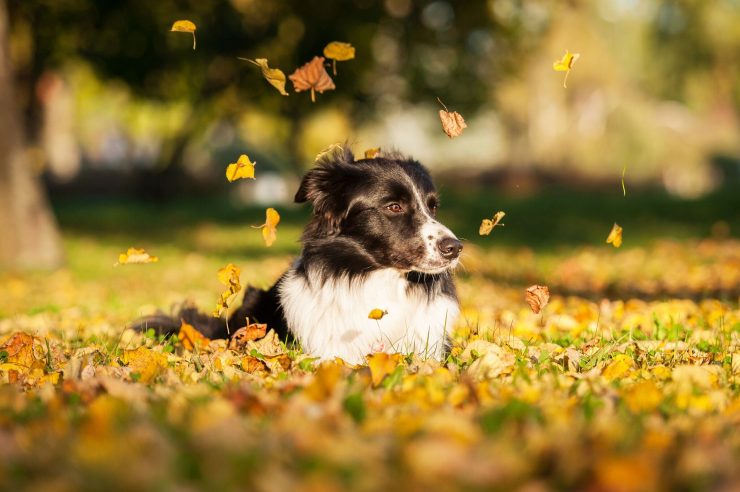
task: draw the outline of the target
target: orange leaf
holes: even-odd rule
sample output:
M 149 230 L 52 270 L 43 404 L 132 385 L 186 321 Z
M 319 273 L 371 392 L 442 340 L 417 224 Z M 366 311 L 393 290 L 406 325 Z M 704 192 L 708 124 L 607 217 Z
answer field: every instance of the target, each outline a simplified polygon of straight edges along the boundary
M 439 115 L 444 133 L 448 135 L 449 138 L 453 138 L 462 134 L 463 129 L 467 127 L 467 125 L 463 117 L 458 112 L 449 112 L 443 102 L 438 97 L 438 100 L 445 110 L 439 110 Z
M 235 331 L 231 337 L 229 344 L 229 348 L 234 349 L 244 346 L 249 341 L 256 340 L 262 338 L 266 335 L 267 325 L 254 323 L 255 324 L 250 324 Z
M 207 338 L 194 327 L 183 320 L 181 320 L 181 326 L 178 337 L 184 347 L 188 350 L 194 350 L 195 347 L 205 347 L 209 345 L 210 340 Z
M 547 286 L 533 285 L 526 289 L 526 301 L 530 306 L 533 312 L 537 314 L 548 304 L 550 295 L 549 290 Z
M 380 147 L 376 147 L 378 148 L 373 148 L 365 150 L 364 155 L 366 159 L 373 159 L 379 156 L 381 149 Z
M 335 86 L 331 78 L 324 68 L 324 57 L 314 57 L 312 61 L 295 70 L 289 77 L 293 83 L 295 91 L 299 92 L 307 90 L 311 90 L 311 100 L 315 103 L 315 92 L 322 93 L 327 90 L 334 90 Z

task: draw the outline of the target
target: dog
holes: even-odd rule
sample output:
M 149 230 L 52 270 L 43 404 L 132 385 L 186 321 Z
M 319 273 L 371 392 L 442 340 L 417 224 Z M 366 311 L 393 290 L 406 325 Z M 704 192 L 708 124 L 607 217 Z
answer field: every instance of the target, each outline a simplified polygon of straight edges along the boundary
M 450 331 L 459 313 L 459 305 L 452 273 L 458 264 L 463 245 L 453 233 L 435 218 L 440 201 L 429 173 L 419 162 L 396 153 L 356 160 L 348 147 L 340 148 L 317 159 L 317 166 L 305 174 L 295 196 L 295 203 L 312 203 L 313 214 L 301 237 L 302 249 L 300 256 L 268 291 L 248 286 L 241 306 L 232 313 L 228 322 L 199 312 L 192 306 L 182 309 L 175 318 L 156 314 L 138 322 L 139 327 L 151 327 L 173 333 L 179 328 L 181 319 L 192 324 L 210 339 L 229 337 L 226 327 L 242 327 L 247 319 L 267 324 L 284 340 L 296 339 L 305 353 L 323 360 L 339 358 L 354 364 L 362 363 L 368 354 L 376 352 L 412 353 L 442 361 L 447 352 Z

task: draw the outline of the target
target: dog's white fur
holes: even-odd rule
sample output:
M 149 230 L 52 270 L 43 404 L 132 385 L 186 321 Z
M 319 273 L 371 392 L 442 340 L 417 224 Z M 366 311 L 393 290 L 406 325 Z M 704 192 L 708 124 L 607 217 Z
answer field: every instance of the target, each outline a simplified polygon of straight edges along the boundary
M 413 352 L 438 360 L 443 357 L 446 337 L 459 313 L 458 304 L 451 298 L 441 295 L 429 296 L 420 289 L 408 290 L 404 273 L 394 269 L 383 269 L 370 273 L 361 280 L 342 277 L 322 282 L 317 273 L 308 271 L 307 278 L 294 272 L 299 260 L 287 274 L 280 287 L 280 298 L 286 319 L 294 334 L 300 341 L 305 352 L 322 359 L 341 358 L 350 363 L 356 364 L 364 362 L 366 355 L 377 351 L 408 353 Z M 380 320 L 369 319 L 368 315 L 372 309 L 382 309 L 388 313 Z

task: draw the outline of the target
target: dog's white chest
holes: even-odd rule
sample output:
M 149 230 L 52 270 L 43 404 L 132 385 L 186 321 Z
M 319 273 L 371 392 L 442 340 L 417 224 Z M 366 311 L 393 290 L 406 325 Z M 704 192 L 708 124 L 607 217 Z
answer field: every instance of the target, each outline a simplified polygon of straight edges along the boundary
M 384 269 L 372 273 L 361 279 L 349 280 L 345 277 L 324 282 L 309 274 L 309 280 L 292 270 L 287 273 L 280 286 L 280 298 L 288 326 L 300 342 L 305 352 L 322 359 L 331 359 L 338 357 L 352 363 L 362 363 L 367 354 L 380 351 L 406 353 L 415 352 L 424 356 L 440 359 L 443 355 L 446 334 L 451 328 L 459 312 L 458 304 L 453 298 L 440 294 L 430 296 L 418 289 L 409 290 L 403 274 L 393 269 Z M 380 309 L 387 312 L 380 320 L 369 319 L 368 315 L 372 309 Z

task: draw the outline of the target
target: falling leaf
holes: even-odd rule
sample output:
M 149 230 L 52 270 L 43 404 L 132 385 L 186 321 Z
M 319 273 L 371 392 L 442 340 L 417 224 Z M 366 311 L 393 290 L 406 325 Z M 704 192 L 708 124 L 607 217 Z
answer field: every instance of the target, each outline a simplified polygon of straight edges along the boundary
M 376 308 L 377 309 L 372 309 L 368 315 L 369 320 L 370 319 L 379 320 L 383 318 L 383 317 L 389 313 L 385 310 L 383 310 Z
M 624 166 L 623 169 L 621 183 L 623 192 L 623 196 L 627 197 L 626 196 L 626 191 L 624 179 L 626 170 L 626 166 Z
M 323 158 L 325 156 L 330 154 L 343 147 L 342 144 L 338 143 L 333 143 L 318 153 L 315 158 L 315 162 L 317 162 Z
M 380 147 L 376 147 L 378 148 L 373 148 L 365 150 L 364 155 L 366 159 L 373 159 L 379 156 L 381 149 Z
M 183 320 L 181 320 L 181 326 L 178 334 L 178 338 L 181 342 L 184 348 L 192 351 L 196 347 L 202 348 L 208 346 L 210 340 L 207 338 L 194 327 Z
M 569 73 L 572 68 L 574 64 L 581 55 L 577 53 L 570 53 L 567 49 L 565 54 L 560 60 L 556 60 L 553 64 L 553 69 L 556 71 L 564 71 L 566 72 L 563 83 L 563 87 L 567 89 L 567 80 Z
M 479 229 L 479 235 L 488 235 L 492 231 L 494 227 L 498 226 L 502 226 L 506 225 L 500 222 L 505 215 L 505 212 L 501 211 L 497 211 L 494 215 L 492 219 L 483 219 Z
M 334 90 L 335 86 L 331 78 L 324 68 L 324 58 L 316 56 L 312 61 L 305 64 L 288 77 L 293 82 L 295 91 L 299 92 L 307 90 L 311 90 L 311 100 L 315 103 L 315 92 L 322 93 L 327 90 Z
M 216 308 L 212 314 L 214 317 L 218 317 L 227 310 L 230 299 L 234 296 L 241 290 L 240 279 L 240 268 L 231 263 L 230 263 L 219 270 L 217 274 L 218 280 L 228 288 L 221 294 Z
M 193 49 L 196 50 L 196 40 L 195 36 L 196 26 L 192 21 L 186 20 L 179 20 L 174 22 L 171 28 L 171 32 L 184 32 L 191 33 L 193 38 Z
M 526 301 L 534 313 L 537 314 L 548 304 L 550 295 L 548 286 L 532 285 L 526 289 Z
M 132 247 L 128 249 L 126 253 L 121 253 L 117 263 L 113 266 L 128 264 L 142 264 L 158 262 L 158 257 L 150 255 L 143 249 Z
M 439 111 L 439 115 L 444 133 L 450 138 L 458 137 L 467 126 L 463 117 L 457 112 L 449 112 L 443 102 L 438 97 L 437 99 L 444 109 Z
M 251 179 L 255 179 L 255 172 L 254 167 L 257 162 L 250 162 L 249 157 L 245 154 L 241 154 L 236 163 L 230 163 L 227 168 L 226 173 L 226 177 L 229 182 L 232 182 L 238 179 L 242 179 L 246 178 Z
M 333 41 L 324 48 L 323 52 L 326 57 L 333 60 L 333 74 L 336 75 L 336 61 L 347 61 L 355 58 L 355 49 L 351 44 L 337 41 Z
M 276 239 L 276 228 L 280 220 L 280 214 L 273 208 L 268 208 L 266 211 L 266 223 L 259 226 L 252 226 L 256 228 L 262 228 L 262 233 L 266 246 L 269 247 L 273 244 Z
M 263 58 L 257 58 L 254 60 L 239 57 L 238 59 L 249 62 L 261 68 L 263 77 L 274 87 L 279 91 L 281 95 L 288 96 L 289 94 L 285 91 L 286 77 L 282 70 L 274 68 L 269 68 L 267 59 Z
M 390 354 L 383 352 L 380 352 L 369 355 L 367 358 L 368 366 L 371 373 L 371 378 L 373 386 L 378 386 L 386 376 L 394 371 L 398 365 L 400 358 L 400 354 Z
M 622 244 L 622 233 L 623 229 L 615 222 L 606 240 L 607 244 L 611 243 L 614 247 L 619 248 Z
M 247 342 L 259 339 L 265 337 L 267 330 L 267 325 L 263 324 L 253 323 L 239 329 L 233 333 L 229 342 L 229 348 L 234 349 L 240 348 L 246 345 Z

